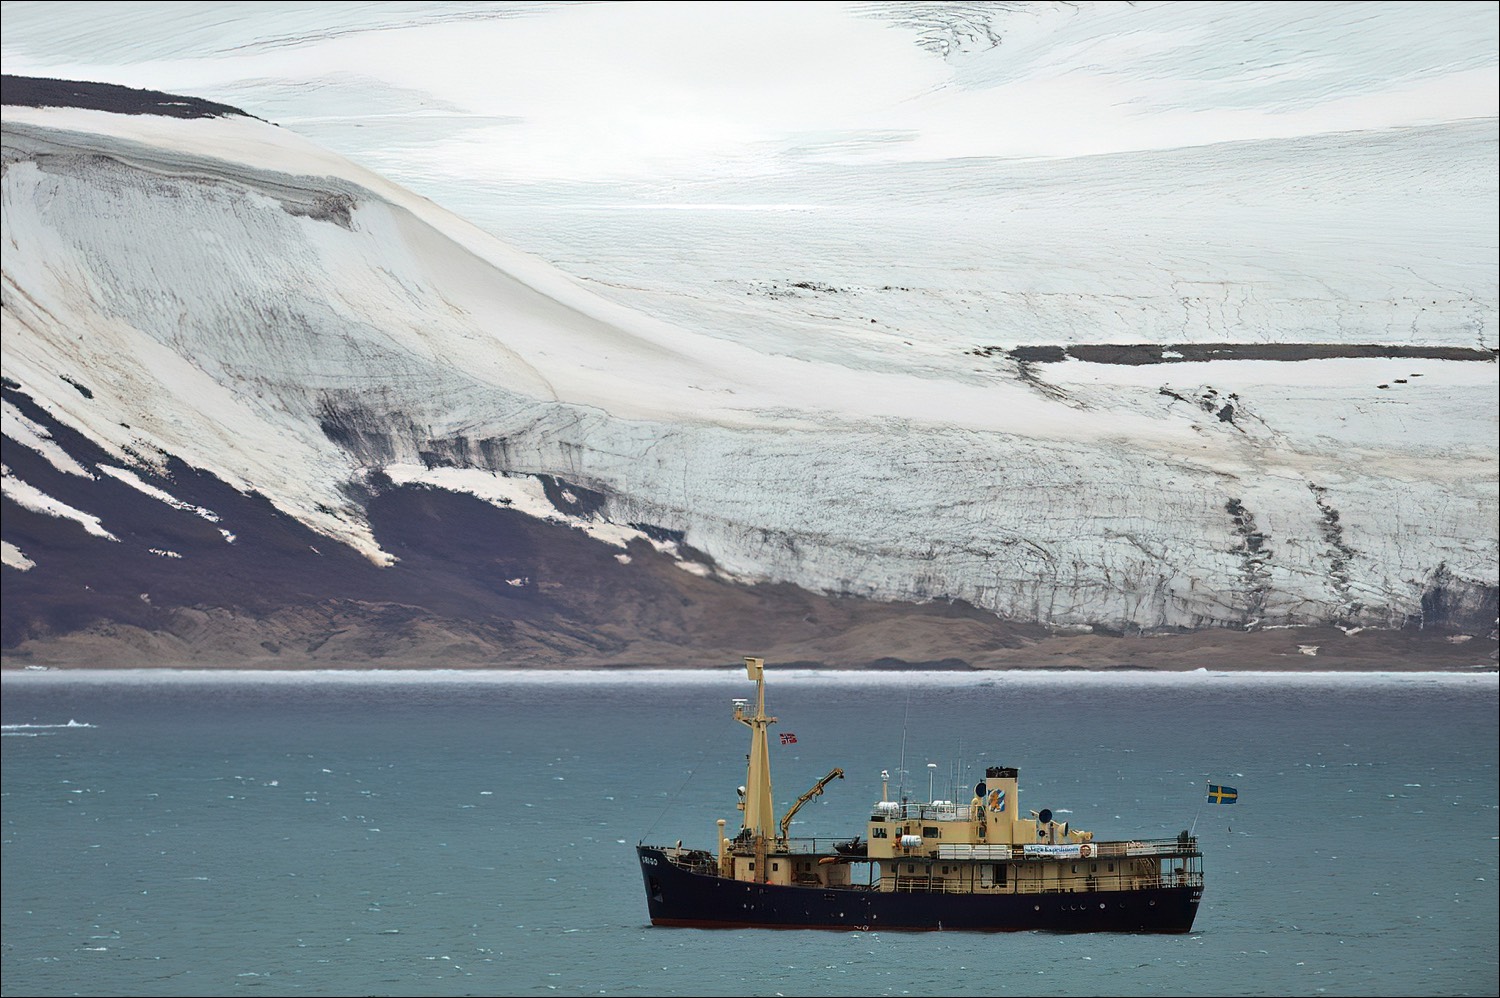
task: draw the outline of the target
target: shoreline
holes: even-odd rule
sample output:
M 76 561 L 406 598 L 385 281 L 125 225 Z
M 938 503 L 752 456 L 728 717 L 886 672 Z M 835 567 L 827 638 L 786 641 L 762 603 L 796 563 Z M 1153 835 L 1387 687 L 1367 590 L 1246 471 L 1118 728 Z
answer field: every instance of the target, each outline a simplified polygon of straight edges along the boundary
M 335 671 L 375 676 L 392 672 L 585 674 L 598 675 L 645 670 L 669 672 L 739 671 L 745 654 L 760 657 L 778 671 L 906 675 L 916 673 L 989 676 L 1022 674 L 1167 675 L 1201 672 L 1221 674 L 1500 674 L 1500 642 L 1491 634 L 1314 626 L 1265 628 L 1252 631 L 1207 630 L 1119 635 L 1009 627 L 966 628 L 953 619 L 920 629 L 899 612 L 882 627 L 852 629 L 812 640 L 794 640 L 776 620 L 761 620 L 764 636 L 707 634 L 694 644 L 638 634 L 617 634 L 614 648 L 562 649 L 499 641 L 481 641 L 444 631 L 398 637 L 378 628 L 360 635 L 360 640 L 329 647 L 327 641 L 265 643 L 262 627 L 243 632 L 205 629 L 189 639 L 130 627 L 33 639 L 0 651 L 0 673 L 86 673 L 95 671 L 312 673 Z
M 686 678 L 739 677 L 745 669 L 743 664 L 697 665 L 528 666 L 524 665 L 358 665 L 349 662 L 307 666 L 215 665 L 175 663 L 171 665 L 94 665 L 72 666 L 38 665 L 0 665 L 0 681 L 21 677 L 52 678 L 133 677 L 276 677 L 403 678 L 435 677 L 450 680 L 494 678 L 556 678 L 560 677 L 635 678 L 645 675 Z M 1201 677 L 1309 678 L 1314 677 L 1488 677 L 1500 679 L 1500 670 L 1493 665 L 1468 668 L 1433 668 L 1427 663 L 1371 666 L 1367 668 L 1321 668 L 1313 663 L 1297 668 L 1255 668 L 1251 666 L 1200 665 L 1193 668 L 1150 668 L 1143 666 L 1019 666 L 979 669 L 929 668 L 869 668 L 865 666 L 830 666 L 804 662 L 766 663 L 767 668 L 784 677 L 855 677 L 897 680 L 914 677 L 953 681 L 1032 677 L 1088 677 L 1145 680 L 1152 678 Z
M 30 670 L 0 669 L 0 683 L 17 689 L 21 686 L 198 684 L 227 683 L 326 686 L 394 685 L 632 685 L 657 682 L 689 686 L 742 686 L 745 680 L 743 668 L 661 668 L 581 669 L 257 669 L 95 668 Z M 816 683 L 905 686 L 917 680 L 925 687 L 1056 686 L 1187 686 L 1199 683 L 1338 687 L 1370 684 L 1475 686 L 1492 689 L 1500 688 L 1500 671 L 1283 671 L 1202 669 L 1170 672 L 1142 670 L 992 670 L 965 672 L 918 670 L 909 671 L 793 668 L 777 670 L 775 676 L 779 684 Z
M 325 633 L 278 632 L 272 643 L 263 622 L 247 622 L 245 628 L 207 627 L 185 636 L 121 626 L 28 640 L 0 651 L 0 671 L 84 671 L 102 669 L 309 671 L 334 670 L 377 674 L 394 670 L 585 672 L 604 674 L 629 669 L 739 670 L 745 655 L 755 655 L 776 669 L 830 672 L 995 674 L 1051 672 L 1169 674 L 1207 670 L 1229 673 L 1500 673 L 1500 642 L 1494 633 L 1308 625 L 1237 630 L 1215 629 L 1128 634 L 1070 631 L 987 620 L 975 627 L 978 615 L 945 613 L 941 619 L 924 619 L 898 607 L 868 606 L 871 621 L 845 621 L 846 628 L 806 639 L 786 624 L 785 612 L 757 616 L 737 634 L 705 630 L 692 641 L 629 629 L 611 634 L 605 647 L 550 647 L 541 641 L 485 640 L 471 632 L 442 628 L 402 633 L 384 627 L 355 627 L 338 632 L 347 640 L 332 642 Z

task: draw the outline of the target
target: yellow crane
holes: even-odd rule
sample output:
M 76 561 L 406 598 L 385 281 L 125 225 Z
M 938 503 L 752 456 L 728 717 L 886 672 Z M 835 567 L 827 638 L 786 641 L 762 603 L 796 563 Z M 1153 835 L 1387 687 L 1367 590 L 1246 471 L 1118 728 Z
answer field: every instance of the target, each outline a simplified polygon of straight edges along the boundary
M 841 779 L 845 777 L 842 768 L 836 767 L 822 778 L 808 791 L 799 797 L 795 804 L 789 809 L 780 822 L 780 842 L 785 843 L 788 837 L 789 827 L 794 816 L 801 807 L 813 798 L 822 794 L 826 785 L 836 778 Z

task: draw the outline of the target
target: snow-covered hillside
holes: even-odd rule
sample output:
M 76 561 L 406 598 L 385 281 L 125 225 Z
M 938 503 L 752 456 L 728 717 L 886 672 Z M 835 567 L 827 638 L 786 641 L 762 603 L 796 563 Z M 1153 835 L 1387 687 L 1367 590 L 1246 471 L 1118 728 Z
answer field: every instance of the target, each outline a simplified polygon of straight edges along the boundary
M 1113 629 L 1421 624 L 1491 632 L 1497 593 L 1496 120 L 1481 96 L 1382 119 L 1373 93 L 1314 96 L 1270 75 L 1256 83 L 1288 111 L 1277 127 L 1199 108 L 1194 126 L 1220 142 L 1166 143 L 1170 113 L 1151 117 L 1157 141 L 1060 159 L 946 157 L 929 149 L 951 127 L 879 147 L 842 132 L 786 170 L 727 177 L 685 167 L 670 183 L 481 176 L 467 193 L 430 173 L 431 155 L 412 154 L 408 180 L 444 207 L 285 128 L 243 115 L 191 118 L 6 103 L 4 118 L 5 565 L 8 594 L 48 570 L 38 516 L 71 524 L 93 546 L 133 543 L 110 519 L 120 484 L 205 524 L 204 544 L 244 545 L 232 522 L 172 487 L 172 475 L 207 475 L 391 574 L 411 560 L 377 525 L 372 496 L 427 485 L 582 530 L 618 565 L 648 550 L 709 585 L 792 584 L 810 592 L 911 604 L 958 601 L 1014 622 Z M 1154 34 L 1173 14 L 1152 6 L 1122 35 L 1122 8 L 999 22 L 997 10 L 947 4 L 938 23 L 872 4 L 852 38 L 911 45 L 911 78 L 941 70 L 959 89 L 928 109 L 947 128 L 995 88 L 1039 85 L 1041 67 L 1156 44 L 1160 62 L 1186 43 Z M 336 64 L 361 37 L 428 44 L 439 23 L 329 33 L 298 41 Z M 1477 68 L 1449 57 L 1447 76 L 1418 64 L 1361 86 L 1443 95 Z M 1214 51 L 1204 8 L 1184 7 L 1202 85 Z M 246 111 L 277 120 L 293 94 L 263 80 L 251 89 L 276 98 Z M 6 643 L 78 625 L 7 622 Z M 159 573 L 185 572 L 194 553 L 160 547 Z M 1344 120 L 1356 104 L 1371 114 L 1369 130 L 1325 129 Z M 520 21 L 480 18 L 492 41 Z M 693 627 L 659 639 L 690 647 Z M 984 24 L 1017 44 L 982 42 Z M 225 85 L 195 96 L 236 98 Z

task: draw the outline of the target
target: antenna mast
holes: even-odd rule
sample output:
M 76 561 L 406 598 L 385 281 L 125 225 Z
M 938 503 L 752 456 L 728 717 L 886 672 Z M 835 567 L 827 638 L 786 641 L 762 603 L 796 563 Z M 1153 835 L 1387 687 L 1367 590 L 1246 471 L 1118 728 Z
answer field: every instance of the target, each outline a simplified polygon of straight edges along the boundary
M 905 766 L 907 731 L 907 723 L 909 719 L 910 694 L 909 691 L 903 719 L 903 730 L 901 747 L 900 762 L 898 769 L 898 793 L 904 801 L 906 794 L 904 781 L 907 772 Z
M 748 760 L 743 825 L 759 842 L 774 839 L 776 822 L 773 805 L 768 743 L 768 727 L 778 720 L 765 714 L 764 659 L 747 657 L 745 661 L 748 678 L 756 683 L 756 706 L 754 715 L 746 716 L 744 704 L 735 704 L 734 718 L 751 728 L 751 746 Z

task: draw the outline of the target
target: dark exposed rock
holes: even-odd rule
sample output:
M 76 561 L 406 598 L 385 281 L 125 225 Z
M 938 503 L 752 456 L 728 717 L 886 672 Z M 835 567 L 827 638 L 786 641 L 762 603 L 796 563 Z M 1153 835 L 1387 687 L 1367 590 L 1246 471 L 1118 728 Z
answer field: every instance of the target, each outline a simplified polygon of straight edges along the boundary
M 1486 635 L 1494 633 L 1500 616 L 1500 588 L 1456 575 L 1449 570 L 1445 564 L 1441 564 L 1425 579 L 1422 597 L 1422 613 L 1419 625 L 1423 630 L 1457 631 Z
M 1500 353 L 1495 349 L 1376 344 L 1255 343 L 1180 343 L 1174 344 L 1076 344 L 1065 346 L 1018 346 L 1008 351 L 1013 360 L 1040 363 L 1054 363 L 1069 359 L 1095 363 L 1131 366 L 1223 360 L 1264 360 L 1290 362 L 1309 360 L 1360 358 L 1394 358 L 1495 362 Z
M 607 506 L 607 497 L 602 493 L 565 482 L 553 476 L 538 475 L 546 496 L 556 510 L 567 515 L 588 518 L 605 513 Z
M 0 77 L 0 101 L 9 106 L 50 107 L 71 107 L 125 114 L 149 114 L 185 118 L 237 116 L 254 117 L 234 107 L 201 99 L 105 83 L 7 75 Z
M 1341 602 L 1341 615 L 1346 620 L 1353 620 L 1363 607 L 1352 595 L 1349 572 L 1351 562 L 1356 553 L 1345 541 L 1339 512 L 1327 499 L 1327 489 L 1309 481 L 1308 485 L 1321 514 L 1320 531 L 1330 550 L 1330 562 L 1329 579 Z
M 1225 511 L 1231 516 L 1238 542 L 1231 551 L 1239 556 L 1241 563 L 1241 576 L 1245 601 L 1245 622 L 1247 626 L 1257 626 L 1265 615 L 1267 600 L 1270 590 L 1270 571 L 1268 563 L 1274 555 L 1266 545 L 1266 536 L 1257 528 L 1254 516 L 1239 499 L 1230 498 L 1225 504 Z
M 1117 344 L 1029 345 L 1009 349 L 993 345 L 971 348 L 965 353 L 985 358 L 1003 355 L 1016 363 L 1019 378 L 1054 400 L 1077 404 L 1064 390 L 1048 382 L 1038 366 L 1070 360 L 1130 366 L 1223 360 L 1271 360 L 1287 362 L 1341 358 L 1411 358 L 1495 362 L 1500 352 L 1492 349 L 1362 344 L 1250 343 L 1191 343 L 1183 344 Z M 1221 421 L 1240 428 L 1236 419 L 1240 412 L 1235 395 L 1223 401 L 1211 387 L 1196 401 L 1163 387 L 1159 394 L 1197 405 Z M 1389 383 L 1375 386 L 1383 390 L 1391 388 Z
M 378 542 L 398 560 L 384 568 L 313 532 L 254 493 L 248 494 L 172 459 L 160 473 L 137 469 L 144 481 L 222 517 L 216 522 L 165 504 L 106 475 L 90 480 L 63 473 L 35 452 L 6 440 L 5 462 L 24 480 L 76 508 L 102 510 L 117 543 L 90 536 L 74 521 L 41 515 L 4 499 L 5 536 L 37 561 L 28 572 L 6 567 L 0 633 L 5 664 L 291 668 L 717 666 L 759 653 L 783 663 L 836 668 L 1164 668 L 1305 666 L 1298 641 L 1319 644 L 1318 668 L 1369 669 L 1374 662 L 1420 662 L 1427 668 L 1489 668 L 1496 592 L 1440 571 L 1428 582 L 1427 631 L 1344 634 L 1335 629 L 1148 633 L 1076 634 L 1002 620 L 959 600 L 897 605 L 809 592 L 787 584 L 747 585 L 681 570 L 682 563 L 641 540 L 624 552 L 568 527 L 434 487 L 398 486 L 377 470 L 347 491 L 362 502 Z M 21 391 L 6 387 L 5 397 L 86 466 L 112 460 L 86 439 L 53 420 Z M 1230 502 L 1249 576 L 1268 546 L 1242 503 Z M 603 495 L 556 478 L 544 486 L 562 510 L 597 509 Z M 1441 636 L 1486 617 L 1492 622 L 1477 640 L 1454 644 Z M 652 527 L 655 539 L 680 540 L 680 532 Z

